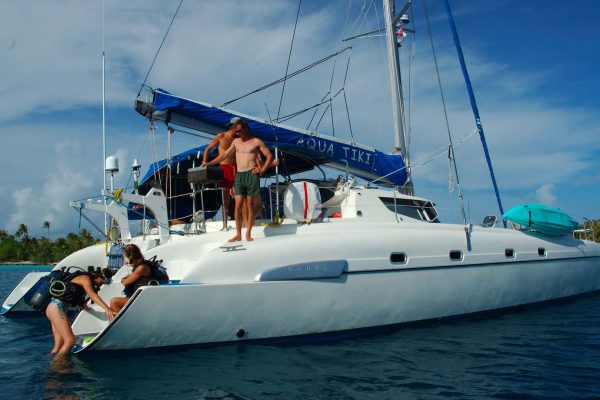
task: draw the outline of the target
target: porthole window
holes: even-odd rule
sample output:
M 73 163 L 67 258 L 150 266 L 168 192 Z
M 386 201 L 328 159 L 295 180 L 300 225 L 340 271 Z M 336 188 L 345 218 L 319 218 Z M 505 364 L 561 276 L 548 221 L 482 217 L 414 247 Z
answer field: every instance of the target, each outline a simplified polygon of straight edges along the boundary
M 538 247 L 538 255 L 544 257 L 546 256 L 546 252 L 545 248 L 540 247 L 539 249 Z
M 460 261 L 464 258 L 463 257 L 462 251 L 458 250 L 451 250 L 449 254 L 450 259 L 454 261 Z
M 515 256 L 515 254 L 514 249 L 508 248 L 506 249 L 505 250 L 505 256 L 508 258 L 514 258 Z
M 398 252 L 400 253 L 391 253 L 390 258 L 391 263 L 396 264 L 405 264 L 407 260 L 407 257 L 405 253 L 404 253 Z

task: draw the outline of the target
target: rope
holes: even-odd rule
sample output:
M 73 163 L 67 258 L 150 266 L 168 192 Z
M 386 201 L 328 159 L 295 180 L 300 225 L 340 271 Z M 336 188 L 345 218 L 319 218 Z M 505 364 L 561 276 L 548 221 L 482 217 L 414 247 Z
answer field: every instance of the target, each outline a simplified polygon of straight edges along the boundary
M 349 57 L 348 57 L 346 69 L 344 77 L 344 82 L 342 87 L 344 88 L 344 93 L 343 91 L 345 105 L 347 116 L 350 134 L 352 139 L 353 144 L 355 141 L 351 124 L 350 115 L 348 104 L 347 100 L 345 87 L 347 79 L 351 56 L 353 52 L 351 52 Z
M 286 67 L 285 76 L 284 78 L 288 75 L 289 68 L 292 52 L 295 36 L 299 15 L 302 0 L 299 0 L 298 8 L 294 27 L 288 58 Z M 284 79 L 278 110 L 276 120 L 278 120 L 280 115 L 281 105 L 282 105 L 285 88 L 287 79 Z
M 310 130 L 310 126 L 312 123 L 318 111 L 318 107 L 326 101 L 324 100 L 328 97 L 329 93 L 328 91 L 322 98 L 320 103 L 310 108 L 315 108 L 315 110 L 307 126 L 306 130 Z M 307 111 L 308 111 L 308 109 L 304 110 Z
M 88 221 L 95 229 L 99 231 L 102 236 L 103 236 L 108 240 L 109 238 L 104 231 L 104 230 L 99 228 L 95 223 L 91 221 L 91 219 L 84 214 L 83 214 L 81 209 L 79 209 L 80 222 L 79 223 L 79 229 L 81 229 L 81 217 L 82 217 Z
M 148 126 L 149 131 L 148 132 L 153 160 L 154 169 L 153 174 L 155 180 L 162 186 L 161 176 L 160 175 L 159 170 L 158 157 L 158 153 L 156 141 L 156 127 L 153 121 L 149 121 Z
M 344 36 L 348 37 L 359 30 L 364 31 L 368 31 L 371 24 L 370 22 L 369 14 L 372 8 L 373 8 L 375 15 L 375 25 L 378 29 L 376 31 L 382 31 L 381 20 L 378 16 L 377 7 L 374 7 L 374 0 L 371 0 L 367 7 L 367 0 L 364 0 L 361 11 L 352 24 L 349 29 L 347 29 Z M 372 40 L 367 41 L 369 46 L 373 52 L 378 53 L 385 54 L 386 51 L 385 46 L 384 35 L 369 35 L 374 37 L 379 36 L 378 45 L 374 44 Z M 390 147 L 388 136 L 383 134 L 382 128 L 378 119 L 374 119 L 375 130 L 379 137 L 383 138 L 386 146 Z M 377 115 L 373 102 L 367 102 L 366 106 L 371 115 Z M 364 72 L 358 71 L 355 64 L 351 64 L 350 67 L 353 73 L 360 75 Z
M 224 107 L 234 102 L 266 89 L 283 82 L 287 79 L 291 78 L 308 70 L 350 49 L 352 48 L 349 46 L 332 54 L 310 64 L 288 75 L 268 84 L 261 87 L 241 96 L 229 101 L 228 101 L 219 106 Z
M 138 93 L 137 97 L 139 97 L 145 85 L 149 75 L 161 50 L 163 45 L 170 30 L 176 17 L 183 2 L 183 0 L 181 0 L 174 15 L 164 36 L 156 54 L 147 73 Z
M 454 154 L 454 149 L 448 118 L 443 88 L 439 72 L 439 68 L 430 26 L 427 4 L 427 0 L 423 0 L 423 4 L 425 17 L 427 25 L 429 39 L 432 51 L 438 84 L 440 90 L 441 102 L 449 141 L 448 158 L 449 163 L 453 165 L 457 183 L 459 203 L 464 224 L 467 224 L 464 208 L 463 199 L 456 160 Z M 451 174 L 449 178 L 451 179 Z
M 335 70 L 337 62 L 337 56 L 334 60 L 333 64 L 331 77 L 329 89 L 329 107 L 331 119 L 331 124 L 332 134 L 335 138 L 335 128 L 333 116 L 333 109 L 331 93 L 335 74 Z
M 329 103 L 330 103 L 330 100 L 322 100 L 321 102 L 317 104 L 299 111 L 287 115 L 280 118 L 277 122 L 284 122 L 297 116 L 310 110 L 314 108 L 317 108 L 324 104 Z M 344 91 L 342 87 L 331 99 L 335 99 L 338 95 Z M 317 123 L 317 126 L 313 129 L 316 130 L 318 126 L 318 124 Z M 324 96 L 325 99 L 328 95 L 328 94 Z M 317 111 L 318 110 L 315 110 L 315 115 Z M 326 109 L 324 112 L 328 111 Z M 323 117 L 322 115 L 321 120 Z M 314 114 L 313 117 L 314 119 Z M 311 121 L 312 123 L 312 118 Z M 320 119 L 319 122 L 320 124 Z
M 443 155 L 445 155 L 448 148 L 449 147 L 445 146 L 441 148 L 420 159 L 415 162 L 411 163 L 411 168 L 415 167 L 418 168 L 423 166 L 439 158 Z M 404 166 L 376 179 L 367 183 L 369 184 L 377 182 L 391 175 L 406 169 L 408 167 Z M 458 145 L 460 145 L 473 135 L 478 134 L 478 130 L 467 134 L 459 141 Z M 416 163 L 422 161 L 420 160 L 425 160 L 421 163 Z M 428 157 L 432 157 L 429 160 Z
M 173 131 L 183 133 L 188 135 L 197 137 L 209 140 L 211 140 L 215 137 L 212 136 L 204 135 L 193 132 L 188 131 L 176 128 L 171 127 L 171 128 Z

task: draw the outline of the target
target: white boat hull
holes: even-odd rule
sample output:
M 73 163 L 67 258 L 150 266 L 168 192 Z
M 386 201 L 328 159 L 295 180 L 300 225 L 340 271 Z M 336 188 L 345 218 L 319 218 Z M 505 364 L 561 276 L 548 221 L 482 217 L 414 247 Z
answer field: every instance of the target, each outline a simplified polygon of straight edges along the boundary
M 264 257 L 280 247 L 277 238 L 259 238 L 254 242 L 243 245 L 244 251 L 230 251 L 214 246 L 197 262 L 196 278 L 204 277 L 204 283 L 186 283 L 184 278 L 181 285 L 142 288 L 113 322 L 97 333 L 75 322 L 75 334 L 95 337 L 84 350 L 127 349 L 265 339 L 316 334 L 382 326 L 482 312 L 572 296 L 600 289 L 600 253 L 597 245 L 565 237 L 552 243 L 520 232 L 502 230 L 490 231 L 481 230 L 473 234 L 473 250 L 459 262 L 448 261 L 448 251 L 464 243 L 464 232 L 449 227 L 444 240 L 424 242 L 418 239 L 420 235 L 434 235 L 431 230 L 409 229 L 386 232 L 380 225 L 377 236 L 361 240 L 369 246 L 358 246 L 356 235 L 336 233 L 337 240 L 329 246 L 314 247 L 324 239 L 314 230 L 312 235 L 293 234 L 279 239 L 287 241 L 290 247 L 276 257 Z M 306 261 L 318 259 L 337 260 L 342 252 L 348 256 L 345 271 L 336 278 L 302 279 L 297 272 L 276 281 L 257 281 L 259 272 L 284 264 L 280 271 L 292 271 L 289 260 Z M 518 238 L 521 245 L 531 247 L 531 252 L 521 251 L 513 258 L 506 260 L 502 238 L 510 241 Z M 375 255 L 388 255 L 393 248 L 400 248 L 408 253 L 408 261 L 401 265 L 391 265 L 389 258 Z M 491 244 L 487 237 L 494 237 L 502 252 L 490 253 Z M 306 262 L 305 272 L 319 270 L 319 261 Z M 542 256 L 537 252 L 542 244 L 549 251 Z M 219 272 L 221 283 L 212 277 L 212 272 Z M 447 249 L 438 258 L 436 249 Z M 435 229 L 443 231 L 445 226 L 439 224 Z M 97 319 L 96 329 L 103 323 Z M 354 258 L 359 253 L 366 257 Z M 190 249 L 195 246 L 182 244 Z
M 31 272 L 26 275 L 13 290 L 5 300 L 0 309 L 0 314 L 5 315 L 11 313 L 36 313 L 29 305 L 25 303 L 24 298 L 25 294 L 38 282 L 40 278 L 48 274 L 48 272 Z

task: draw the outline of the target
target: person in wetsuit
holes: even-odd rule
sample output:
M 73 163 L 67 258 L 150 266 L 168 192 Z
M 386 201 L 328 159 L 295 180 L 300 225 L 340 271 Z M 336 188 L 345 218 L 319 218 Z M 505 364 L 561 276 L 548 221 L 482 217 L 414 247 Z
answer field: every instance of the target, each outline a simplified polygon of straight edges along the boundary
M 125 287 L 125 297 L 116 297 L 111 299 L 110 304 L 111 308 L 117 313 L 121 310 L 138 287 L 148 284 L 152 279 L 152 271 L 143 256 L 138 246 L 129 243 L 125 248 L 123 254 L 126 259 L 126 263 L 130 264 L 133 268 L 132 273 L 121 280 L 121 282 Z
M 91 276 L 90 274 L 82 272 L 72 274 L 61 283 L 62 287 L 62 295 L 57 297 L 53 297 L 46 309 L 46 316 L 50 322 L 54 339 L 54 346 L 51 351 L 51 354 L 62 355 L 69 354 L 71 349 L 76 342 L 72 329 L 67 316 L 67 309 L 74 306 L 85 307 L 86 300 L 85 295 L 87 295 L 94 303 L 99 305 L 105 310 L 106 316 L 110 321 L 116 314 L 101 298 L 97 293 L 97 288 L 103 284 L 104 280 L 99 276 Z

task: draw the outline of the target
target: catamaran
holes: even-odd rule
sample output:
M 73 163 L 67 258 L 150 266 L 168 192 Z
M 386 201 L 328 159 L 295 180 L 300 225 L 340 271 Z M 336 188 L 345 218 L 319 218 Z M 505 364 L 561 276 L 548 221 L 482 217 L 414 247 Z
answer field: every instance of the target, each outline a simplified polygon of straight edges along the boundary
M 232 233 L 220 231 L 220 221 L 207 221 L 222 196 L 210 177 L 188 179 L 189 171 L 200 165 L 203 148 L 195 148 L 153 165 L 140 184 L 141 195 L 107 192 L 113 199 L 110 214 L 121 227 L 128 224 L 132 204 L 146 205 L 158 222 L 155 234 L 133 239 L 122 229 L 121 240 L 143 244 L 144 255 L 162 260 L 172 281 L 167 285 L 139 287 L 116 318 L 109 322 L 100 308 L 92 305 L 78 314 L 71 327 L 79 340 L 78 352 L 261 340 L 333 333 L 471 314 L 564 298 L 600 290 L 600 245 L 569 236 L 574 222 L 551 209 L 551 215 L 561 217 L 551 221 L 529 213 L 529 220 L 519 220 L 520 229 L 499 228 L 494 221 L 480 225 L 441 223 L 432 200 L 414 196 L 404 136 L 403 106 L 398 59 L 397 28 L 408 20 L 409 2 L 396 14 L 394 0 L 383 0 L 389 57 L 397 152 L 390 154 L 357 143 L 247 115 L 234 110 L 184 98 L 155 88 L 136 100 L 136 110 L 148 120 L 214 134 L 223 130 L 232 117 L 245 118 L 253 134 L 274 150 L 281 162 L 274 174 L 288 176 L 288 181 L 267 186 L 263 202 L 269 221 L 254 228 L 252 242 L 227 242 Z M 58 265 L 98 265 L 106 258 L 102 245 L 82 250 Z M 98 293 L 105 301 L 121 295 L 123 288 L 119 281 L 132 270 L 124 265 Z M 336 180 L 296 178 L 295 174 L 325 166 L 342 172 Z M 472 95 L 478 133 L 483 137 L 483 130 Z M 192 195 L 180 196 L 177 191 L 191 184 Z M 444 1 L 453 28 L 449 5 Z M 173 219 L 184 223 L 172 226 Z

